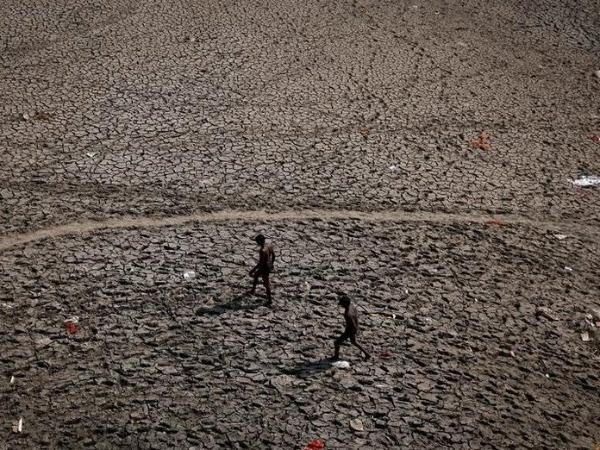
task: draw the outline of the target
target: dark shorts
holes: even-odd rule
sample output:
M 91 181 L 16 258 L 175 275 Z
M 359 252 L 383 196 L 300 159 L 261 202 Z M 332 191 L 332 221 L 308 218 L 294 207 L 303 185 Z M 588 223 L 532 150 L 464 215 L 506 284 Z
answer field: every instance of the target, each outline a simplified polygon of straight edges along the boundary
M 266 270 L 260 270 L 255 273 L 254 278 L 262 278 L 263 282 L 268 282 L 269 280 L 270 271 Z
M 337 343 L 341 343 L 345 341 L 350 338 L 352 340 L 356 339 L 357 334 L 357 330 L 350 329 L 346 329 L 336 340 Z

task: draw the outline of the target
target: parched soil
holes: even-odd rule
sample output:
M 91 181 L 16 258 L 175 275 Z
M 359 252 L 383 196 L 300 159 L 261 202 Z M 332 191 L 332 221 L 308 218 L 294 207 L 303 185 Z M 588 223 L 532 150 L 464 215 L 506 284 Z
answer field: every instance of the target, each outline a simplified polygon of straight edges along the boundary
M 1 448 L 267 448 L 300 449 L 313 439 L 322 439 L 327 449 L 394 448 L 420 449 L 539 448 L 591 449 L 600 442 L 600 187 L 578 188 L 571 182 L 581 176 L 600 175 L 600 144 L 587 136 L 600 133 L 600 77 L 600 4 L 592 1 L 538 0 L 530 2 L 360 1 L 242 1 L 88 0 L 43 2 L 0 0 L 0 425 Z M 335 292 L 346 291 L 360 308 L 361 340 L 374 357 L 364 362 L 354 347 L 341 348 L 349 369 L 331 367 L 332 342 L 344 327 Z M 273 241 L 278 255 L 274 277 L 275 308 L 265 308 L 263 295 L 250 297 L 248 272 L 257 253 L 252 238 L 261 231 Z M 484 132 L 489 136 L 484 145 L 469 145 Z M 77 315 L 74 334 L 63 322 Z M 12 429 L 23 418 L 21 433 Z

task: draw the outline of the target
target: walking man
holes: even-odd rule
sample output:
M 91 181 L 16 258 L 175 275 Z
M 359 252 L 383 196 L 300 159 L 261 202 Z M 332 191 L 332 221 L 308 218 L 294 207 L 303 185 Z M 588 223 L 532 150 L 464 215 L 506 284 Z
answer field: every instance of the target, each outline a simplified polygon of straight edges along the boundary
M 267 298 L 266 306 L 271 306 L 272 304 L 271 286 L 269 276 L 273 269 L 275 258 L 272 243 L 267 243 L 265 238 L 262 234 L 258 234 L 255 239 L 260 248 L 259 251 L 259 259 L 257 264 L 250 272 L 250 276 L 253 277 L 253 286 L 250 294 L 254 295 L 259 278 L 262 278 L 263 285 L 265 286 Z
M 351 302 L 349 297 L 345 294 L 340 294 L 339 305 L 344 307 L 345 330 L 335 341 L 334 344 L 335 347 L 334 360 L 339 359 L 339 355 L 340 345 L 349 338 L 351 343 L 363 352 L 365 359 L 369 359 L 370 355 L 361 345 L 357 343 L 356 338 L 359 330 L 358 319 L 358 312 L 355 306 Z

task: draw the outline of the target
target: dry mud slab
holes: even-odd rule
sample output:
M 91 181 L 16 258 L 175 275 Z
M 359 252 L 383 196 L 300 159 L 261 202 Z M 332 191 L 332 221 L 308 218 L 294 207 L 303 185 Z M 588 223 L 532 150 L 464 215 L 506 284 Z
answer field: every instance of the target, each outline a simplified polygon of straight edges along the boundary
M 599 189 L 577 189 L 569 181 L 582 175 L 600 175 L 599 145 L 585 136 L 600 133 L 600 80 L 591 75 L 598 69 L 600 5 L 591 1 L 474 2 L 330 1 L 289 2 L 92 1 L 46 2 L 0 0 L 0 407 L 0 448 L 300 448 L 313 438 L 324 439 L 328 448 L 589 448 L 600 442 L 600 338 L 585 320 L 599 304 Z M 362 362 L 354 348 L 343 347 L 351 369 L 332 369 L 326 359 L 342 326 L 334 291 L 347 290 L 360 306 L 364 342 L 373 353 L 373 362 Z M 260 230 L 275 240 L 279 256 L 274 278 L 277 308 L 271 311 L 244 294 L 253 253 L 252 238 Z M 470 149 L 467 143 L 485 129 L 491 136 L 491 150 Z M 78 315 L 77 333 L 68 334 L 62 321 Z M 11 426 L 23 417 L 23 432 L 12 433 Z M 351 430 L 350 420 L 360 419 L 364 431 Z M 504 226 L 485 224 L 491 216 L 502 218 Z

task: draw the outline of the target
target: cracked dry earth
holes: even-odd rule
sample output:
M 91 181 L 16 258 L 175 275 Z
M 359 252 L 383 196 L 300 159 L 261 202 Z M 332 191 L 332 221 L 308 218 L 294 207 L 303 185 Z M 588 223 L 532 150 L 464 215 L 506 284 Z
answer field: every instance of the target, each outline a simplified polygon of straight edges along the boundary
M 45 2 L 2 0 L 0 10 L 0 448 L 299 448 L 318 438 L 329 448 L 479 449 L 540 448 L 591 449 L 600 442 L 600 197 L 598 188 L 578 189 L 569 181 L 585 175 L 600 175 L 600 145 L 586 136 L 600 133 L 600 80 L 592 76 L 600 67 L 600 5 L 592 1 L 535 0 L 530 2 L 352 1 L 59 1 Z M 341 349 L 351 368 L 337 370 L 326 360 L 343 323 L 334 292 L 347 291 L 360 307 L 362 341 L 374 357 L 366 363 L 352 346 Z M 276 308 L 260 306 L 265 298 L 245 296 L 258 231 L 274 240 L 278 258 L 273 278 Z M 468 142 L 484 130 L 492 137 L 490 150 L 469 148 Z M 78 315 L 77 332 L 69 334 L 62 321 Z M 22 418 L 22 431 L 11 429 Z

